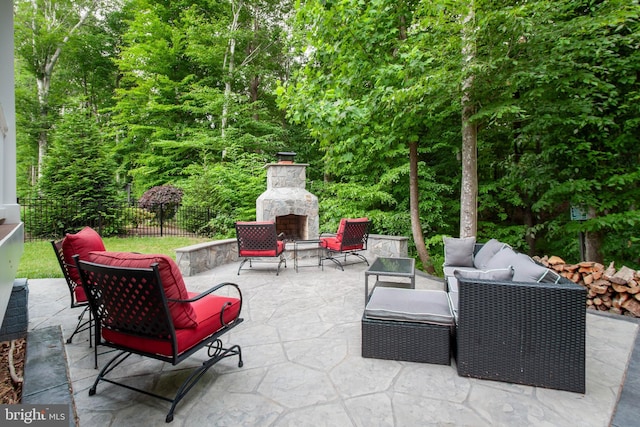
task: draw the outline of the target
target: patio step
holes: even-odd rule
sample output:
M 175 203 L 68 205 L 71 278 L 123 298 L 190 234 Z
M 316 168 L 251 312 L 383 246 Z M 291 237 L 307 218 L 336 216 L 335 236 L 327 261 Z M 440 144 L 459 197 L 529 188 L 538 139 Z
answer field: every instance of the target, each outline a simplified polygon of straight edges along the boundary
M 24 378 L 22 396 L 22 404 L 34 404 L 41 405 L 64 404 L 69 405 L 69 426 L 77 426 L 77 415 L 71 386 L 69 378 L 69 373 L 61 326 L 57 325 L 29 331 L 27 337 L 27 350 L 24 371 Z

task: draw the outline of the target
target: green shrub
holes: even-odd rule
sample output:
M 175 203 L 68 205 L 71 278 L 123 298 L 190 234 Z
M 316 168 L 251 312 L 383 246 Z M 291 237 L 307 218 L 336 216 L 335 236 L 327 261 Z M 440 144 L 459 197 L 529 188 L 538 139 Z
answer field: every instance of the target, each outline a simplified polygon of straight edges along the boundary
M 154 186 L 146 191 L 138 201 L 139 207 L 147 210 L 155 215 L 155 217 L 163 221 L 169 220 L 174 218 L 182 200 L 183 194 L 183 190 L 171 185 Z

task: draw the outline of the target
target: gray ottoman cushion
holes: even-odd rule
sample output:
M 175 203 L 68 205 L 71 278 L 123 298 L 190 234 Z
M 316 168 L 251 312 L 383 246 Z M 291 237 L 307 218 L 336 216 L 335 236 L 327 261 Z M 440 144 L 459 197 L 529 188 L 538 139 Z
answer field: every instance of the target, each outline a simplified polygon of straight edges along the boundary
M 422 290 L 397 288 L 375 287 L 370 299 L 365 308 L 365 317 L 372 319 L 404 321 L 409 322 L 426 323 L 438 325 L 454 325 L 454 320 L 447 293 L 441 290 Z

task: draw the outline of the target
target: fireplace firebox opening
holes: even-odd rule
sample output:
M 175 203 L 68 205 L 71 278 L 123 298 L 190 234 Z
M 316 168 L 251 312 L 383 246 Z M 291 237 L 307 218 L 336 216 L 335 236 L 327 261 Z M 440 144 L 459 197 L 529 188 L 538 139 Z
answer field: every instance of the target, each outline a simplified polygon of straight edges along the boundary
M 307 216 L 291 214 L 280 216 L 275 217 L 276 227 L 277 234 L 284 233 L 284 239 L 287 241 L 303 240 L 308 238 L 307 221 Z

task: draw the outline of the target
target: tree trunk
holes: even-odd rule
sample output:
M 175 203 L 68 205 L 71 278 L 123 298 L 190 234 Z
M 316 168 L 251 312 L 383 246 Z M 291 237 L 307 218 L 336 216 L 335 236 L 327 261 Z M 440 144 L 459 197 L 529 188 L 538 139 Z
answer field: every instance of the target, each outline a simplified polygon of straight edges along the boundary
M 412 233 L 415 244 L 421 263 L 428 273 L 435 274 L 435 270 L 425 245 L 420 219 L 419 210 L 418 170 L 418 142 L 409 142 L 409 147 L 410 175 L 409 179 L 410 199 L 410 212 Z
M 475 112 L 475 107 L 472 102 L 470 94 L 474 78 L 470 73 L 463 82 L 462 91 L 462 169 L 461 192 L 460 227 L 460 237 L 466 237 L 477 236 L 477 194 L 478 190 L 477 173 L 477 126 L 469 121 Z M 474 6 L 472 1 L 463 23 L 463 66 L 466 70 L 475 57 L 473 34 L 474 20 Z
M 38 153 L 37 172 L 36 183 L 40 180 L 43 172 L 44 158 L 47 152 L 49 123 L 48 118 L 48 97 L 50 86 L 50 77 L 45 75 L 37 77 L 36 81 L 37 85 L 38 103 L 39 114 L 41 123 L 38 138 Z
M 536 242 L 534 233 L 532 231 L 534 224 L 534 216 L 532 211 L 530 207 L 525 207 L 523 214 L 524 223 L 526 227 L 525 239 L 528 245 L 528 255 L 533 256 L 535 253 L 535 244 Z
M 418 152 L 418 141 L 411 141 L 409 144 L 409 156 L 410 168 L 409 185 L 410 207 L 411 228 L 415 246 L 420 260 L 424 269 L 431 274 L 435 274 L 435 270 L 430 258 L 430 256 L 425 244 L 421 225 L 419 207 Z M 404 15 L 400 15 L 399 40 L 407 40 L 406 20 Z M 397 55 L 397 51 L 392 54 Z
M 38 160 L 37 175 L 39 180 L 42 175 L 43 162 L 47 151 L 48 141 L 48 111 L 49 107 L 48 100 L 53 72 L 55 66 L 62 52 L 63 46 L 69 41 L 71 37 L 84 23 L 96 6 L 94 3 L 89 3 L 87 8 L 79 13 L 77 22 L 70 28 L 61 41 L 48 45 L 46 49 L 37 49 L 37 37 L 41 38 L 59 30 L 60 24 L 56 17 L 56 13 L 51 13 L 55 8 L 52 2 L 45 2 L 41 10 L 38 2 L 32 1 L 31 5 L 33 14 L 30 26 L 33 50 L 33 60 L 36 64 L 35 69 L 41 124 L 41 130 L 38 137 Z M 38 15 L 44 18 L 44 25 L 37 19 Z
M 250 85 L 249 89 L 250 93 L 250 100 L 253 104 L 257 103 L 258 99 L 260 82 L 261 80 L 259 75 L 254 75 L 250 81 Z M 253 27 L 254 39 L 257 39 L 259 33 L 260 27 L 257 10 L 254 14 Z M 259 46 L 257 43 L 253 42 L 249 44 L 249 50 L 246 58 L 251 58 L 257 51 Z M 254 120 L 259 121 L 259 115 L 258 110 L 256 105 L 254 105 L 255 110 L 253 116 Z
M 230 35 L 228 49 L 225 55 L 223 67 L 227 66 L 227 77 L 225 83 L 224 100 L 221 121 L 221 135 L 224 139 L 228 120 L 228 112 L 232 88 L 232 84 L 235 62 L 235 48 L 236 44 L 235 33 L 237 31 L 239 24 L 239 18 L 243 5 L 242 1 L 235 2 L 234 0 L 230 0 L 231 6 L 232 6 L 233 18 L 230 30 Z
M 597 232 L 586 232 L 584 240 L 585 247 L 584 248 L 584 253 L 585 261 L 590 261 L 594 262 L 603 263 L 603 258 L 600 251 L 602 242 L 602 235 Z M 598 217 L 594 207 L 589 207 L 587 216 L 589 219 Z
M 257 74 L 256 76 L 255 76 L 251 79 L 250 84 L 250 99 L 253 104 L 257 103 L 259 90 L 260 78 Z M 253 115 L 253 119 L 257 121 L 259 120 L 259 115 L 257 107 L 256 107 Z

